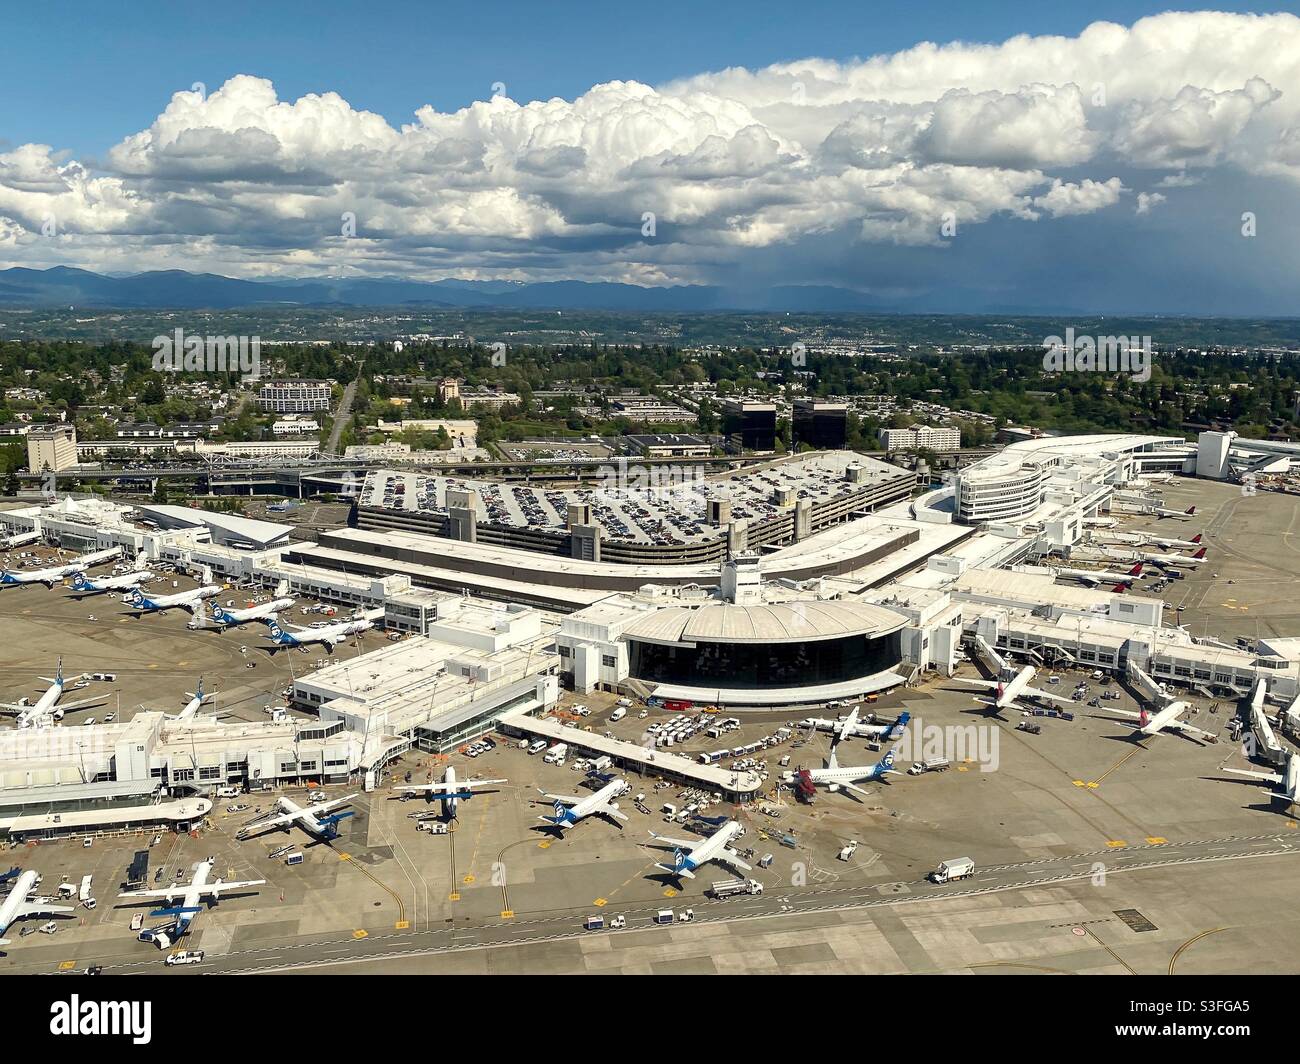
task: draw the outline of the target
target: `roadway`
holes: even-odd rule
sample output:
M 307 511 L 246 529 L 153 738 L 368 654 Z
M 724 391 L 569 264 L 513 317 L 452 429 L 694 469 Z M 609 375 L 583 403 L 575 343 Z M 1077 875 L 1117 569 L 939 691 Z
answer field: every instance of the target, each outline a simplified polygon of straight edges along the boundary
M 724 901 L 688 899 L 696 914 L 691 927 L 858 910 L 886 909 L 913 904 L 952 901 L 1017 890 L 1040 890 L 1049 885 L 1163 868 L 1300 854 L 1300 832 L 1251 836 L 1234 836 L 1178 843 L 1162 843 L 1103 850 L 983 867 L 970 879 L 943 886 L 923 882 L 895 883 L 867 882 L 802 890 L 774 890 L 756 897 L 745 896 Z M 592 908 L 538 911 L 507 919 L 447 921 L 445 926 L 425 929 L 258 939 L 258 945 L 218 955 L 210 951 L 203 964 L 175 969 L 183 974 L 251 974 L 356 964 L 383 967 L 416 958 L 577 939 L 598 934 L 610 936 L 643 935 L 656 929 L 651 920 L 658 908 L 683 907 L 681 897 L 654 905 L 609 906 L 605 915 L 625 914 L 628 928 L 620 932 L 582 930 L 582 919 Z M 124 935 L 115 955 L 99 958 L 106 974 L 158 974 L 162 956 Z M 11 971 L 38 973 L 50 971 L 48 964 L 25 966 L 20 962 Z M 699 873 L 706 879 L 713 874 L 714 865 Z M 725 870 L 718 868 L 716 878 L 726 878 Z M 690 934 L 685 924 L 674 927 Z

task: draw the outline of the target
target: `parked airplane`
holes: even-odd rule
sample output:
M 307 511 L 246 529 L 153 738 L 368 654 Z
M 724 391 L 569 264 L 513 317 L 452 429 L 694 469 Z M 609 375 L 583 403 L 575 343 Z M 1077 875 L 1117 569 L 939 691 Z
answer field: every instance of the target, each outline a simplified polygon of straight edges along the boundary
M 904 710 L 893 723 L 858 723 L 856 718 L 858 711 L 856 707 L 847 718 L 834 720 L 823 718 L 805 718 L 799 722 L 800 727 L 835 733 L 837 742 L 847 738 L 897 738 L 902 735 L 910 719 L 910 713 Z
M 585 797 L 570 796 L 541 792 L 545 798 L 553 800 L 555 815 L 538 817 L 562 832 L 587 816 L 597 813 L 624 821 L 629 820 L 628 816 L 620 811 L 613 800 L 629 791 L 631 787 L 625 779 L 615 779 L 596 792 Z
M 1153 715 L 1144 708 L 1137 712 L 1112 708 L 1107 712 L 1139 721 L 1135 734 L 1146 736 L 1155 735 L 1165 731 L 1169 731 L 1204 740 L 1208 742 L 1217 742 L 1217 736 L 1213 733 L 1198 728 L 1177 719 L 1191 707 L 1191 703 L 1184 701 L 1172 701 L 1161 708 Z
M 1195 568 L 1204 561 L 1207 553 L 1207 548 L 1202 547 L 1193 555 L 1179 554 L 1167 554 L 1148 552 L 1141 552 L 1145 561 L 1154 564 L 1163 569 L 1185 566 Z
M 1126 533 L 1113 532 L 1096 536 L 1101 542 L 1141 546 L 1155 545 L 1163 549 L 1195 550 L 1202 545 L 1202 534 L 1198 534 L 1190 540 L 1184 540 L 1166 537 L 1153 533 L 1140 532 Z
M 151 917 L 175 917 L 176 921 L 170 935 L 165 931 L 153 931 L 150 938 L 159 949 L 166 949 L 186 933 L 195 917 L 203 908 L 200 903 L 205 897 L 210 898 L 209 907 L 217 903 L 222 892 L 245 890 L 265 884 L 265 880 L 223 882 L 220 878 L 209 882 L 208 878 L 215 863 L 214 858 L 210 857 L 196 866 L 191 882 L 187 885 L 156 889 L 129 891 L 118 894 L 118 899 L 164 899 L 168 907 L 150 913 Z M 173 901 L 181 900 L 181 905 L 173 907 Z
M 250 621 L 274 618 L 282 611 L 290 608 L 296 603 L 293 598 L 281 597 L 262 604 L 255 605 L 244 609 L 227 609 L 218 605 L 212 607 L 212 620 L 222 627 L 241 626 Z
M 957 682 L 974 685 L 994 691 L 993 699 L 977 697 L 976 700 L 998 711 L 1008 708 L 1018 710 L 1026 709 L 1017 701 L 1023 696 L 1065 703 L 1069 703 L 1071 699 L 1030 686 L 1038 671 L 1032 666 L 1023 666 L 1010 681 L 996 680 L 986 680 L 979 678 L 953 677 Z
M 507 779 L 457 781 L 454 766 L 448 765 L 440 782 L 400 786 L 394 789 L 402 793 L 402 801 L 419 794 L 423 794 L 429 799 L 440 799 L 443 804 L 443 814 L 449 820 L 455 818 L 457 804 L 459 800 L 472 798 L 476 792 L 472 788 L 507 783 Z
M 55 584 L 61 582 L 67 577 L 86 572 L 87 566 L 79 561 L 64 565 L 37 570 L 14 572 L 7 569 L 0 570 L 0 586 L 15 586 L 38 583 L 42 583 L 52 589 Z
M 70 589 L 73 597 L 79 598 L 91 595 L 136 588 L 142 583 L 154 579 L 154 575 L 151 571 L 142 569 L 120 575 L 93 579 L 82 573 L 75 574 Z
M 161 596 L 145 596 L 138 587 L 124 595 L 123 601 L 130 609 L 138 614 L 163 611 L 174 608 L 182 608 L 193 614 L 202 608 L 203 602 L 220 594 L 222 588 L 218 585 L 206 584 L 197 588 L 176 594 Z
M 1176 510 L 1158 506 L 1153 508 L 1152 511 L 1157 518 L 1172 518 L 1180 520 L 1187 520 L 1195 515 L 1196 507 L 1194 504 L 1184 511 L 1180 510 Z
M 241 841 L 278 829 L 289 831 L 295 822 L 314 837 L 326 842 L 338 837 L 337 824 L 342 820 L 353 816 L 355 812 L 335 813 L 331 812 L 349 803 L 358 795 L 354 794 L 304 807 L 285 796 L 276 797 L 275 805 L 281 812 L 269 814 L 244 826 L 236 835 Z
M 286 632 L 273 617 L 266 621 L 269 630 L 267 635 L 277 646 L 272 651 L 281 647 L 288 648 L 296 647 L 305 648 L 313 644 L 321 644 L 331 655 L 335 646 L 344 642 L 352 635 L 362 633 L 374 627 L 373 622 L 365 619 L 341 622 L 319 628 L 298 628 Z
M 1295 804 L 1300 798 L 1300 757 L 1293 753 L 1288 753 L 1282 773 L 1265 773 L 1247 770 L 1233 769 L 1224 770 L 1232 774 L 1280 785 L 1281 789 L 1269 791 L 1272 797 L 1285 799 L 1288 805 Z M 0 926 L 0 934 L 4 931 Z
M 43 899 L 29 900 L 35 888 L 37 877 L 36 871 L 29 870 L 22 873 L 8 895 L 0 904 L 0 936 L 3 936 L 14 922 L 30 916 L 69 913 L 74 911 L 76 907 L 55 905 Z M 0 937 L 0 947 L 9 945 L 10 941 Z
M 1112 583 L 1115 591 L 1122 591 L 1141 576 L 1144 563 L 1140 562 L 1127 572 L 1122 573 L 1061 567 L 1052 570 L 1055 576 L 1072 578 L 1080 581 L 1091 587 L 1095 587 L 1103 583 Z
M 657 862 L 655 866 L 679 878 L 693 879 L 698 868 L 710 861 L 717 861 L 737 871 L 750 871 L 752 866 L 744 862 L 739 855 L 727 845 L 744 830 L 737 820 L 730 820 L 710 836 L 702 840 L 681 840 L 649 833 L 652 839 L 659 843 L 674 848 L 674 860 L 672 866 Z
M 180 712 L 170 719 L 174 721 L 184 721 L 192 719 L 205 702 L 213 696 L 209 694 L 205 694 L 203 688 L 203 680 L 200 676 L 196 692 L 186 693 L 189 700 Z
M 895 757 L 893 750 L 888 751 L 878 763 L 867 766 L 842 766 L 838 764 L 834 747 L 831 748 L 826 767 L 819 769 L 809 769 L 783 773 L 783 782 L 794 786 L 800 773 L 806 774 L 806 779 L 815 785 L 824 785 L 832 793 L 844 789 L 867 795 L 856 783 L 882 781 L 889 774 L 902 774 L 893 768 Z
M 103 704 L 104 698 L 90 698 L 59 705 L 65 686 L 61 657 L 58 661 L 55 678 L 39 677 L 51 685 L 39 698 L 35 704 L 26 705 L 22 703 L 0 703 L 0 712 L 15 716 L 18 727 L 22 728 L 43 726 L 54 721 L 61 720 L 66 711 L 90 705 Z

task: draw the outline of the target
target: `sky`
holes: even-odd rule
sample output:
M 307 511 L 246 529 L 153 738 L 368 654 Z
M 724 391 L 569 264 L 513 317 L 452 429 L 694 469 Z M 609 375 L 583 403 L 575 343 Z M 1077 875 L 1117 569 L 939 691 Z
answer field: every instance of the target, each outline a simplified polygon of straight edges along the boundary
M 54 2 L 8 10 L 0 54 L 0 267 L 73 265 L 105 272 L 187 268 L 243 277 L 379 276 L 418 279 L 603 280 L 652 285 L 713 284 L 741 294 L 784 285 L 829 285 L 916 310 L 1059 309 L 1122 313 L 1293 314 L 1300 267 L 1300 24 L 1295 4 L 1164 13 L 1160 5 L 1096 2 L 1084 15 L 1040 3 L 856 3 L 821 0 L 694 3 L 349 3 L 95 4 Z

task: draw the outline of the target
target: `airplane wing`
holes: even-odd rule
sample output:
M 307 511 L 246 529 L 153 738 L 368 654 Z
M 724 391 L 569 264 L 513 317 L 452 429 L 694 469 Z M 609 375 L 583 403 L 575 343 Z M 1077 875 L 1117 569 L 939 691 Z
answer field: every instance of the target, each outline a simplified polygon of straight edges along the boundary
M 630 817 L 608 804 L 602 804 L 590 810 L 590 813 L 600 813 L 624 821 L 628 821 Z
M 650 832 L 651 838 L 655 841 L 669 847 L 683 849 L 688 851 L 698 846 L 701 841 L 700 839 L 690 840 L 682 840 L 658 835 L 654 832 Z
M 839 786 L 844 789 L 854 792 L 865 797 L 870 795 L 870 793 L 864 789 L 853 784 L 845 782 L 841 782 Z M 894 770 L 885 770 L 889 772 Z
M 466 787 L 485 786 L 491 785 L 504 784 L 509 781 L 505 779 L 474 779 L 472 780 L 458 781 L 457 785 Z
M 1033 687 L 1027 687 L 1022 690 L 1021 694 L 1041 699 L 1046 699 L 1061 703 L 1071 703 L 1073 699 L 1058 695 Z
M 170 889 L 153 889 L 129 891 L 119 893 L 118 899 L 165 899 L 183 896 L 186 888 L 179 887 Z
M 1137 712 L 1116 708 L 1111 708 L 1106 710 L 1107 713 L 1121 716 L 1130 719 L 1137 720 L 1141 720 L 1141 714 Z
M 1280 774 L 1257 772 L 1247 770 L 1233 769 L 1229 768 L 1224 770 L 1235 775 L 1254 779 L 1275 784 L 1281 784 L 1285 778 Z
M 51 712 L 61 710 L 65 712 L 85 707 L 103 705 L 108 701 L 107 696 L 99 696 L 68 702 L 61 701 L 51 708 Z
M 227 882 L 221 881 L 210 883 L 199 890 L 200 896 L 211 895 L 216 895 L 220 892 L 225 892 L 249 888 L 264 885 L 266 880 L 257 880 L 253 881 L 233 881 Z
M 346 804 L 356 796 L 354 795 L 347 796 L 317 804 L 311 809 L 312 815 L 317 815 L 329 812 Z
M 557 801 L 569 806 L 575 805 L 582 801 L 582 798 L 575 796 L 564 795 L 547 793 L 538 789 L 539 794 L 552 802 Z
M 718 854 L 715 859 L 724 864 L 743 871 L 748 871 L 752 869 L 752 866 L 746 863 L 737 852 L 727 847 Z
M 1217 734 L 1213 732 L 1207 731 L 1178 720 L 1174 720 L 1166 724 L 1162 730 L 1169 730 L 1181 733 L 1190 733 L 1195 736 L 1203 738 L 1209 741 L 1217 741 Z
M 24 902 L 19 908 L 15 918 L 47 914 L 70 913 L 75 911 L 75 906 L 64 906 L 38 902 Z
M 986 689 L 995 689 L 1000 685 L 998 681 L 993 681 L 977 678 L 953 677 L 954 682 L 962 683 L 975 686 Z

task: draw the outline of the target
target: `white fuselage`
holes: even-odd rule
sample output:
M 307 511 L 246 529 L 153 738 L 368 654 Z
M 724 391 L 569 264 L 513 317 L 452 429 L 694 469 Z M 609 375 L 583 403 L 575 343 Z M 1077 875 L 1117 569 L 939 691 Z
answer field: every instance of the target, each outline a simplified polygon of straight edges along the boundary
M 218 595 L 222 590 L 220 586 L 214 585 L 205 585 L 193 590 L 171 595 L 154 597 L 150 596 L 147 605 L 135 606 L 130 602 L 125 603 L 129 606 L 147 611 L 153 611 L 180 608 L 194 609 L 202 602 Z
M 137 587 L 143 582 L 151 581 L 154 577 L 153 572 L 146 570 L 140 570 L 114 577 L 107 577 L 93 580 L 87 579 L 82 587 L 72 587 L 73 592 L 80 595 L 104 593 L 116 590 L 123 590 Z
M 569 807 L 570 813 L 577 819 L 581 819 L 597 809 L 613 801 L 630 790 L 630 786 L 626 780 L 616 779 L 607 784 L 599 790 L 585 798 L 581 801 Z
M 1110 583 L 1129 586 L 1137 579 L 1139 574 L 1110 572 L 1068 568 L 1063 568 L 1054 569 L 1055 575 L 1072 578 L 1087 584 L 1094 585 L 1102 583 Z
M 64 689 L 64 681 L 56 680 L 40 697 L 34 705 L 17 716 L 16 722 L 20 728 L 41 726 L 63 715 L 56 708 Z
M 24 572 L 13 572 L 6 570 L 4 573 L 3 584 L 18 585 L 37 583 L 54 584 L 69 576 L 86 571 L 86 566 L 80 563 L 73 563 L 68 565 Z
M 238 625 L 249 621 L 258 620 L 274 616 L 280 612 L 293 606 L 296 600 L 290 598 L 278 598 L 269 602 L 238 610 L 223 609 L 221 618 L 214 616 L 214 621 L 223 626 Z
M 22 873 L 7 897 L 0 904 L 0 938 L 2 938 L 9 927 L 19 915 L 35 887 L 37 876 L 35 871 L 28 870 Z

